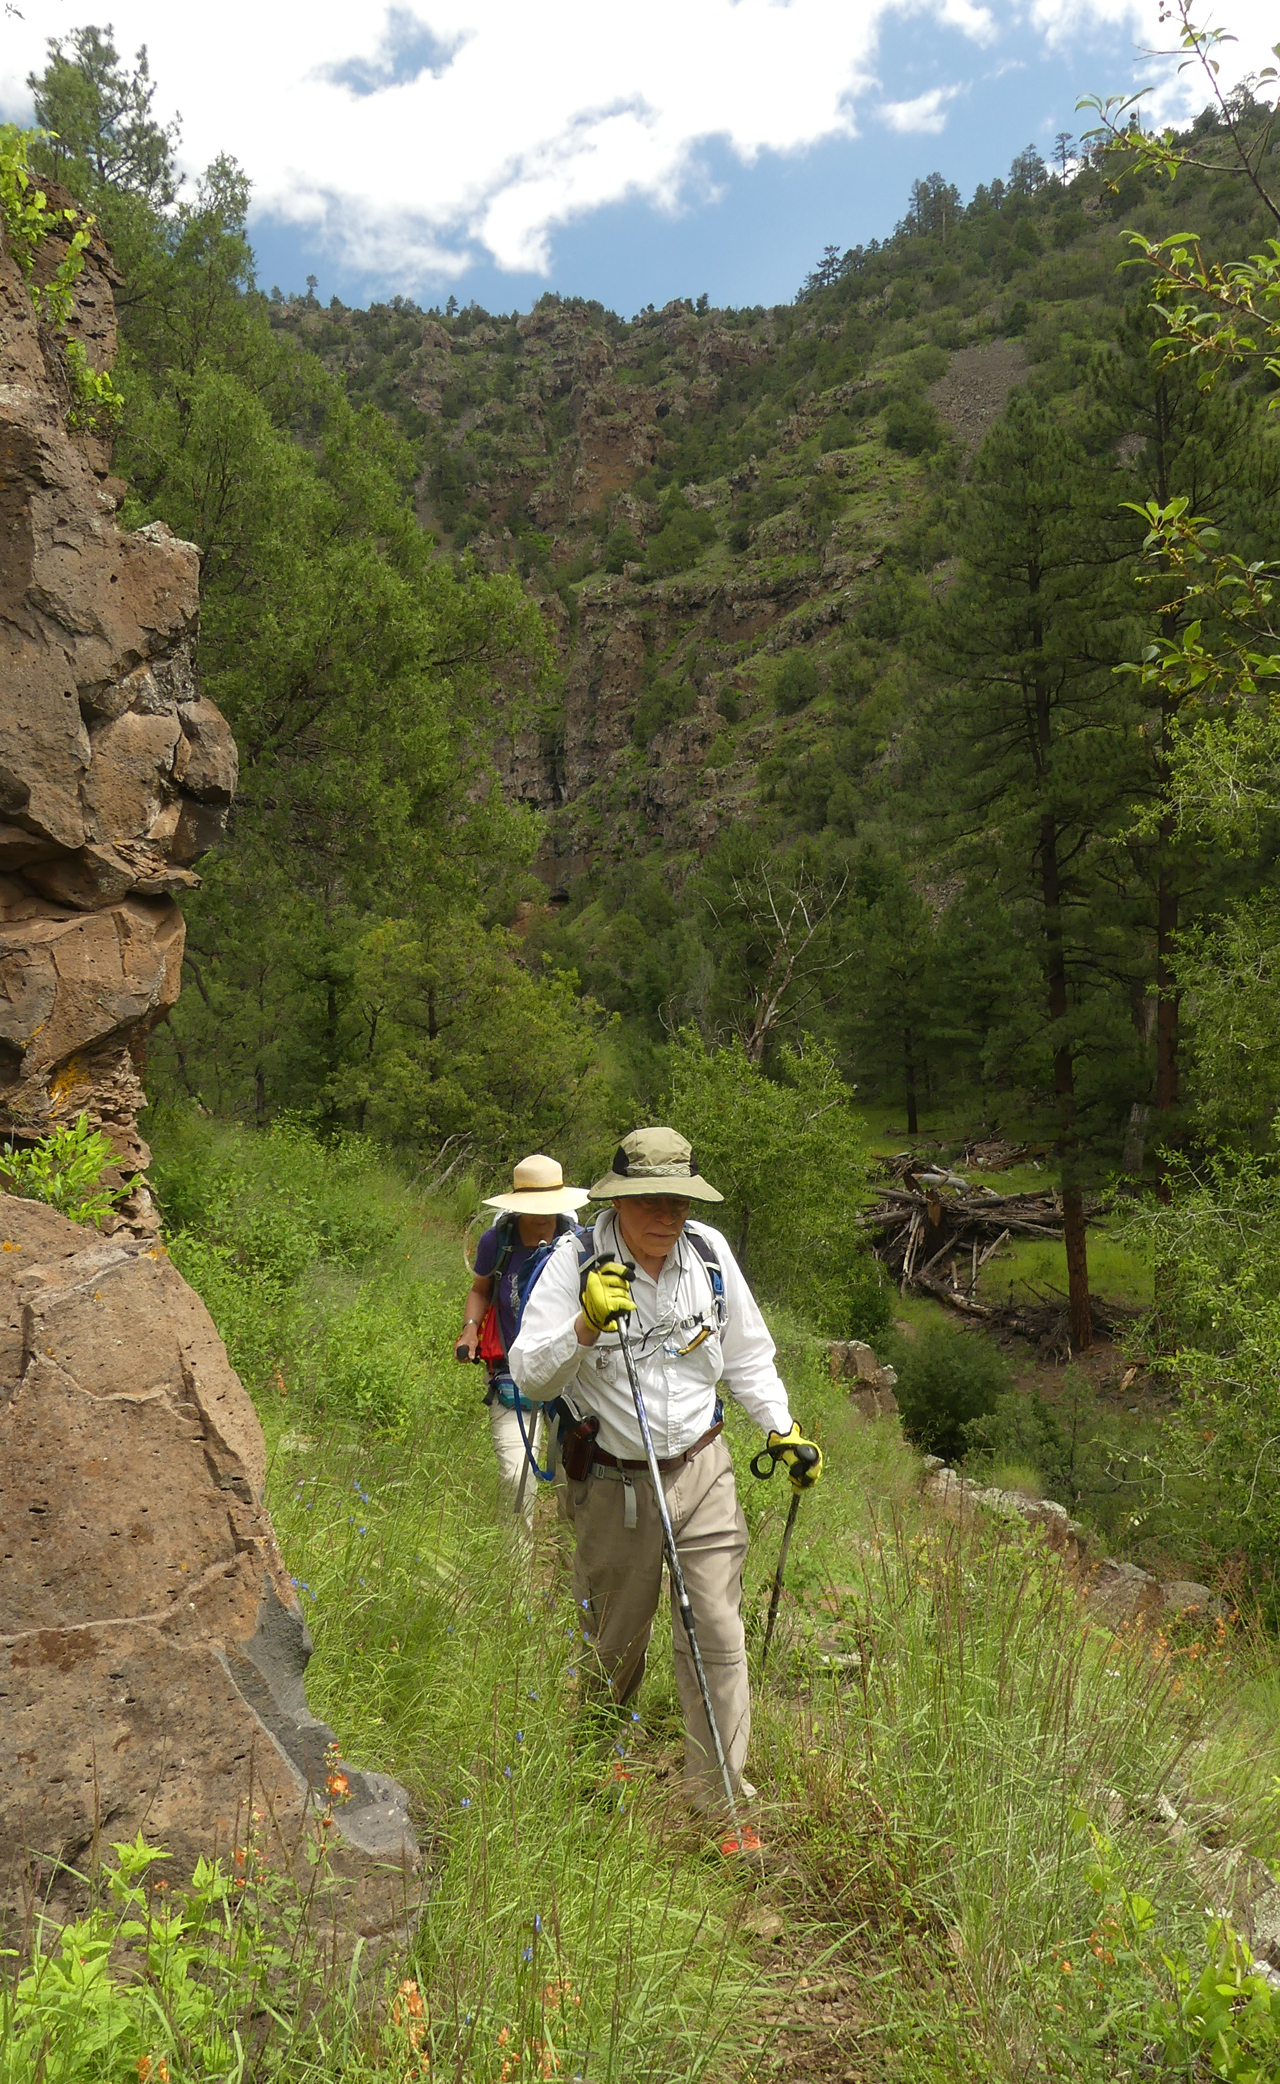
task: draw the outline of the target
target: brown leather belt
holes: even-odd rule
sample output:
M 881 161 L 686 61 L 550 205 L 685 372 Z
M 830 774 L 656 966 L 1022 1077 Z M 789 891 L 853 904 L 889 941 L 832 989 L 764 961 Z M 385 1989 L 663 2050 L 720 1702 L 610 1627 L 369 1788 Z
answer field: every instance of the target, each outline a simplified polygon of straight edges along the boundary
M 677 1456 L 657 1460 L 658 1471 L 663 1474 L 669 1473 L 683 1466 L 691 1461 L 724 1430 L 722 1422 L 717 1422 L 685 1451 Z M 637 1470 L 648 1469 L 647 1458 L 633 1459 L 619 1458 L 608 1452 L 597 1448 L 592 1456 L 593 1466 L 602 1466 L 625 1470 Z

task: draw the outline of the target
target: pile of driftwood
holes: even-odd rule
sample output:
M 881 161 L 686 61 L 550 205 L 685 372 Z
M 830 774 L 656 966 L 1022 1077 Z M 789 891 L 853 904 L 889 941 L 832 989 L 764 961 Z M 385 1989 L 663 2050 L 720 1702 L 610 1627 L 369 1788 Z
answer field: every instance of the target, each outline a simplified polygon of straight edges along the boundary
M 1032 1300 L 1000 1304 L 978 1300 L 979 1273 L 1004 1244 L 1015 1238 L 1062 1239 L 1062 1205 L 1051 1191 L 1002 1195 L 987 1185 L 972 1186 L 961 1174 L 940 1169 L 905 1172 L 900 1181 L 882 1187 L 879 1203 L 861 1219 L 874 1234 L 876 1252 L 905 1293 L 909 1288 L 929 1293 L 961 1312 L 1032 1340 L 1044 1355 L 1069 1352 L 1067 1298 L 1055 1292 L 1034 1291 Z M 1113 1338 L 1140 1313 L 1091 1297 L 1096 1333 Z

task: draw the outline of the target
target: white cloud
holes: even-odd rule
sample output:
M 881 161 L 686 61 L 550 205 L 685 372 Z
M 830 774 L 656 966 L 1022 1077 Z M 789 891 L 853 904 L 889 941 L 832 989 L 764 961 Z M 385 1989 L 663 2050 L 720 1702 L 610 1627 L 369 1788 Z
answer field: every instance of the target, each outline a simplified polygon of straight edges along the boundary
M 1031 0 L 1028 19 L 1053 47 L 1066 48 L 1074 38 L 1105 24 L 1129 34 L 1135 54 L 1154 53 L 1146 69 L 1153 88 L 1143 107 L 1161 120 L 1177 122 L 1203 109 L 1209 98 L 1209 84 L 1199 66 L 1193 63 L 1180 72 L 1165 54 L 1177 50 L 1177 23 L 1164 19 L 1162 0 Z M 1221 83 L 1226 91 L 1242 77 L 1274 62 L 1272 49 L 1280 29 L 1273 0 L 1222 0 L 1217 6 L 1202 0 L 1192 16 L 1198 25 L 1230 30 L 1233 39 L 1218 49 Z
M 581 0 L 398 0 L 354 10 L 345 0 L 221 0 L 215 14 L 186 0 L 116 0 L 95 10 L 87 0 L 23 0 L 23 20 L 8 19 L 0 59 L 0 105 L 17 114 L 26 102 L 23 75 L 43 63 L 45 39 L 80 19 L 110 14 L 118 47 L 128 55 L 145 40 L 164 107 L 182 111 L 184 164 L 196 172 L 221 150 L 237 156 L 253 179 L 256 212 L 319 229 L 347 263 L 411 291 L 442 275 L 459 276 L 482 249 L 503 269 L 545 271 L 554 228 L 603 205 L 638 196 L 672 212 L 708 181 L 700 152 L 714 140 L 749 165 L 765 152 L 795 153 L 830 137 L 856 135 L 859 115 L 879 113 L 895 131 L 940 131 L 955 85 L 884 105 L 875 67 L 881 26 L 909 14 L 919 35 L 938 24 L 986 47 L 1028 20 L 1042 39 L 1061 44 L 1084 26 L 1128 25 L 1136 42 L 1157 41 L 1156 0 L 813 0 L 652 0 L 641 10 Z M 1252 49 L 1272 0 L 1240 0 Z
M 891 128 L 900 133 L 939 134 L 946 126 L 946 108 L 960 90 L 956 87 L 933 88 L 910 100 L 885 104 L 881 110 L 882 119 Z

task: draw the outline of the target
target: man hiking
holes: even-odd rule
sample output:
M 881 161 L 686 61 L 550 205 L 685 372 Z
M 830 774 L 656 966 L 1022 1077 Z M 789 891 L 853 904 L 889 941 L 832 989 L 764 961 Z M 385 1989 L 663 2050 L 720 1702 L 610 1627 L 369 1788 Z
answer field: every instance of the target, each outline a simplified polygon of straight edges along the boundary
M 661 1588 L 664 1542 L 617 1325 L 625 1319 L 732 1788 L 749 1799 L 754 1792 L 742 1777 L 751 1723 L 741 1599 L 747 1533 L 719 1411 L 716 1384 L 723 1385 L 761 1427 L 798 1488 L 818 1481 L 822 1454 L 793 1421 L 764 1320 L 723 1235 L 689 1219 L 691 1205 L 724 1200 L 698 1172 L 689 1143 L 669 1127 L 651 1127 L 628 1135 L 589 1197 L 613 1204 L 595 1223 L 586 1271 L 576 1239 L 559 1243 L 530 1291 L 509 1359 L 523 1394 L 540 1403 L 560 1397 L 580 1421 L 581 1475 L 566 1461 L 566 1504 L 576 1539 L 574 1589 L 602 1676 L 619 1706 L 640 1686 Z M 685 1729 L 684 1793 L 695 1811 L 719 1820 L 726 1801 L 691 1654 L 673 1610 L 675 1670 Z M 744 1832 L 723 1849 L 759 1846 L 755 1832 Z
M 519 1316 L 520 1276 L 539 1248 L 571 1225 L 571 1218 L 589 1197 L 585 1190 L 565 1186 L 560 1164 L 541 1153 L 523 1158 L 514 1168 L 511 1193 L 489 1197 L 484 1204 L 501 1212 L 499 1221 L 483 1232 L 476 1248 L 472 1284 L 464 1304 L 464 1323 L 455 1349 L 460 1360 L 484 1359 L 488 1367 L 487 1405 L 503 1503 L 513 1515 L 523 1492 L 525 1522 L 531 1526 L 537 1485 L 531 1469 L 526 1476 L 526 1453 L 517 1406 L 518 1392 L 507 1361 Z M 533 1405 L 523 1407 L 524 1430 L 533 1453 L 538 1453 L 541 1415 Z

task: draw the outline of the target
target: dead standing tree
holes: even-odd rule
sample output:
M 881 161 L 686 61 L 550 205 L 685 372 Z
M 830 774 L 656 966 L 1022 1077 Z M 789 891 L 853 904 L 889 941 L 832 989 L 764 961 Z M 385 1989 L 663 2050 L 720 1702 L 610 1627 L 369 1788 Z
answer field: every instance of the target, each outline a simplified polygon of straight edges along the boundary
M 803 866 L 772 866 L 762 861 L 748 874 L 732 878 L 728 904 L 705 899 L 725 946 L 736 951 L 735 964 L 745 985 L 748 1011 L 733 1023 L 750 1063 L 760 1065 L 773 1032 L 784 1017 L 795 1020 L 807 1006 L 825 996 L 824 982 L 852 959 L 853 949 L 836 956 L 831 946 L 832 922 L 849 883 L 846 872 L 833 887 Z

